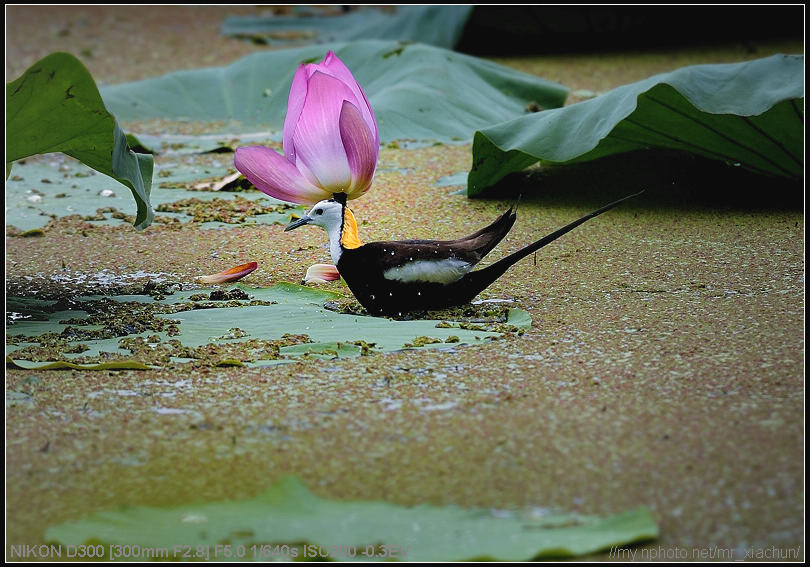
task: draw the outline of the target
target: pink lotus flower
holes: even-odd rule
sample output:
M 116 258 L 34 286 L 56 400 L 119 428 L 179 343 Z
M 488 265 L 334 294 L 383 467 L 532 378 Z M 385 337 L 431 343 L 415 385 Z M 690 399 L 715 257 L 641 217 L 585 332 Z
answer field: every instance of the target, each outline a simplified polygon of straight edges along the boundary
M 292 82 L 283 133 L 284 156 L 265 146 L 250 146 L 237 148 L 234 159 L 235 167 L 260 190 L 275 198 L 289 202 L 311 204 L 330 198 L 336 193 L 345 193 L 348 199 L 358 198 L 370 187 L 376 167 L 380 144 L 378 128 L 373 112 L 363 91 L 348 69 L 333 52 L 329 51 L 321 64 L 300 64 Z

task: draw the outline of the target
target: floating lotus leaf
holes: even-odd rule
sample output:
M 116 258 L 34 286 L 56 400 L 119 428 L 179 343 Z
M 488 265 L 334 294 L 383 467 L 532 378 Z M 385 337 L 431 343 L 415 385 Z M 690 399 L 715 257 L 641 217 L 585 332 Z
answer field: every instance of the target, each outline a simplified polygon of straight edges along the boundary
M 448 320 L 428 319 L 397 320 L 336 311 L 324 307 L 325 302 L 343 298 L 332 292 L 286 283 L 260 288 L 238 283 L 225 291 L 240 293 L 244 299 L 216 301 L 208 299 L 211 289 L 178 291 L 159 300 L 143 295 L 114 296 L 110 298 L 128 307 L 119 314 L 105 308 L 112 320 L 97 319 L 90 308 L 81 309 L 87 302 L 104 299 L 100 296 L 78 297 L 75 309 L 54 312 L 56 302 L 9 298 L 9 304 L 19 318 L 7 327 L 7 354 L 19 367 L 42 367 L 42 362 L 27 362 L 14 355 L 16 351 L 39 343 L 44 334 L 56 361 L 70 362 L 77 357 L 97 357 L 104 351 L 125 358 L 132 355 L 120 342 L 121 338 L 150 337 L 164 343 L 174 339 L 191 349 L 207 345 L 233 347 L 236 352 L 222 356 L 220 362 L 236 360 L 249 365 L 275 364 L 278 357 L 240 351 L 240 345 L 249 341 L 282 341 L 285 335 L 302 337 L 293 343 L 281 347 L 278 354 L 284 359 L 308 355 L 317 358 L 332 358 L 416 348 L 452 348 L 461 344 L 475 344 L 501 336 L 505 326 L 514 330 L 530 328 L 532 318 L 524 310 L 492 308 L 490 322 L 467 324 L 459 316 L 456 322 L 449 313 Z M 90 331 L 102 331 L 108 327 L 116 329 L 117 334 L 99 333 L 101 339 Z M 181 311 L 167 313 L 161 312 L 169 305 L 179 306 Z M 122 316 L 131 319 L 123 329 L 119 323 Z M 177 328 L 170 335 L 167 326 L 171 323 Z M 159 360 L 149 360 L 150 364 L 161 365 Z M 84 344 L 82 349 L 70 348 Z
M 382 141 L 406 139 L 449 141 L 471 140 L 475 130 L 523 115 L 529 102 L 551 109 L 563 105 L 569 91 L 561 85 L 490 62 L 428 45 L 369 40 L 347 43 L 304 47 L 251 54 L 225 67 L 181 71 L 150 79 L 106 87 L 101 91 L 108 106 L 123 121 L 138 121 L 148 119 L 185 120 L 212 122 L 227 121 L 231 132 L 269 129 L 280 132 L 283 127 L 288 95 L 294 74 L 300 63 L 320 61 L 331 48 L 350 69 L 367 94 L 378 121 Z
M 92 222 L 103 224 L 120 224 L 124 222 L 131 203 L 129 196 L 114 180 L 72 160 L 55 158 L 47 161 L 36 160 L 15 164 L 13 174 L 6 184 L 6 224 L 24 231 L 44 227 L 51 218 L 77 214 Z M 151 203 L 161 216 L 172 217 L 185 223 L 199 217 L 203 228 L 243 226 L 248 223 L 267 224 L 287 224 L 292 212 L 301 212 L 304 208 L 294 208 L 255 190 L 232 192 L 210 190 L 214 180 L 225 178 L 233 170 L 226 167 L 206 167 L 182 164 L 168 164 L 156 169 L 159 190 L 152 192 Z M 216 214 L 215 204 L 205 205 L 215 200 L 223 212 L 236 212 L 240 207 L 235 202 L 236 198 L 249 200 L 257 203 L 256 214 L 235 214 L 227 216 L 231 222 L 203 219 L 226 218 Z M 188 206 L 172 205 L 186 202 Z
M 221 30 L 222 34 L 251 40 L 260 43 L 295 45 L 326 42 L 377 39 L 416 42 L 452 49 L 459 40 L 473 6 L 390 6 L 386 11 L 368 7 L 340 15 L 299 17 L 271 16 L 233 16 L 226 18 Z
M 195 558 L 221 561 L 244 560 L 326 560 L 406 560 L 416 562 L 444 562 L 466 560 L 523 561 L 546 557 L 571 557 L 656 538 L 659 528 L 645 507 L 604 518 L 561 513 L 538 514 L 537 509 L 494 512 L 490 510 L 428 505 L 405 507 L 381 501 L 351 501 L 322 499 L 313 494 L 295 477 L 286 477 L 253 499 L 214 502 L 168 508 L 137 506 L 94 514 L 85 519 L 53 526 L 46 531 L 46 540 L 64 545 L 105 544 L 105 548 L 124 546 L 150 550 L 165 549 L 167 554 L 157 558 L 168 559 L 189 549 Z
M 101 363 L 93 365 L 82 365 L 65 361 L 60 361 L 44 364 L 27 361 L 16 361 L 7 356 L 5 365 L 9 368 L 24 369 L 47 370 L 64 370 L 68 369 L 81 370 L 147 370 L 153 367 L 135 361 L 120 361 Z

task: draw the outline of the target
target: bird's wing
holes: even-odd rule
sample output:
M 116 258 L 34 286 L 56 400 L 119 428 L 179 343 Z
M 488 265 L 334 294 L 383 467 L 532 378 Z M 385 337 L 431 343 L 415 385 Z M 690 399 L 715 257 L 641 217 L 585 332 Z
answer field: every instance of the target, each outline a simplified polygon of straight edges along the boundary
M 461 247 L 470 251 L 479 257 L 476 263 L 482 259 L 487 254 L 508 234 L 514 224 L 516 219 L 516 215 L 512 207 L 489 225 L 473 233 L 468 236 L 457 240 L 453 242 L 454 247 Z
M 464 260 L 474 266 L 501 241 L 511 229 L 516 219 L 516 215 L 512 207 L 489 225 L 463 238 L 447 241 L 419 240 L 405 240 L 396 242 L 411 246 L 424 247 L 420 252 L 426 254 L 425 259 L 439 255 L 453 256 Z
M 369 243 L 364 246 L 367 260 L 376 262 L 385 279 L 407 282 L 430 282 L 446 284 L 451 283 L 461 278 L 504 238 L 515 222 L 515 214 L 511 208 L 491 224 L 466 237 L 451 241 L 413 240 L 378 242 Z
M 513 206 L 489 225 L 467 236 L 457 241 L 476 242 L 481 258 L 485 255 L 510 231 L 516 219 L 516 213 Z
M 386 279 L 404 282 L 420 282 L 450 283 L 460 278 L 470 270 L 480 258 L 476 253 L 455 241 L 408 240 L 407 241 L 373 242 L 363 246 L 366 264 L 373 263 Z

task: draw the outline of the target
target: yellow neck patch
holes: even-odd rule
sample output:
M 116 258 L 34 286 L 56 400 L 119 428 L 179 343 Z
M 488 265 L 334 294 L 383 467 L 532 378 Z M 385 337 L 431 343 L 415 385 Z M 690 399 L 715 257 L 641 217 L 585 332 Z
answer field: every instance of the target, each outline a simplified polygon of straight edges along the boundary
M 353 214 L 348 207 L 344 207 L 344 216 L 343 227 L 340 242 L 343 247 L 347 249 L 353 249 L 362 246 L 362 243 L 359 238 L 357 223 Z

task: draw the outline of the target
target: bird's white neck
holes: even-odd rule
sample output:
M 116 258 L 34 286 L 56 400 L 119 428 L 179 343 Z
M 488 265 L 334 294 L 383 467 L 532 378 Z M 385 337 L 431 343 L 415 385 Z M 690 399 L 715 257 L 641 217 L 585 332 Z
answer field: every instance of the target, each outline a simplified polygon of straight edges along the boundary
M 341 226 L 332 226 L 327 229 L 329 240 L 329 246 L 330 252 L 334 265 L 337 265 L 343 252 L 343 249 L 340 242 L 341 238 Z

